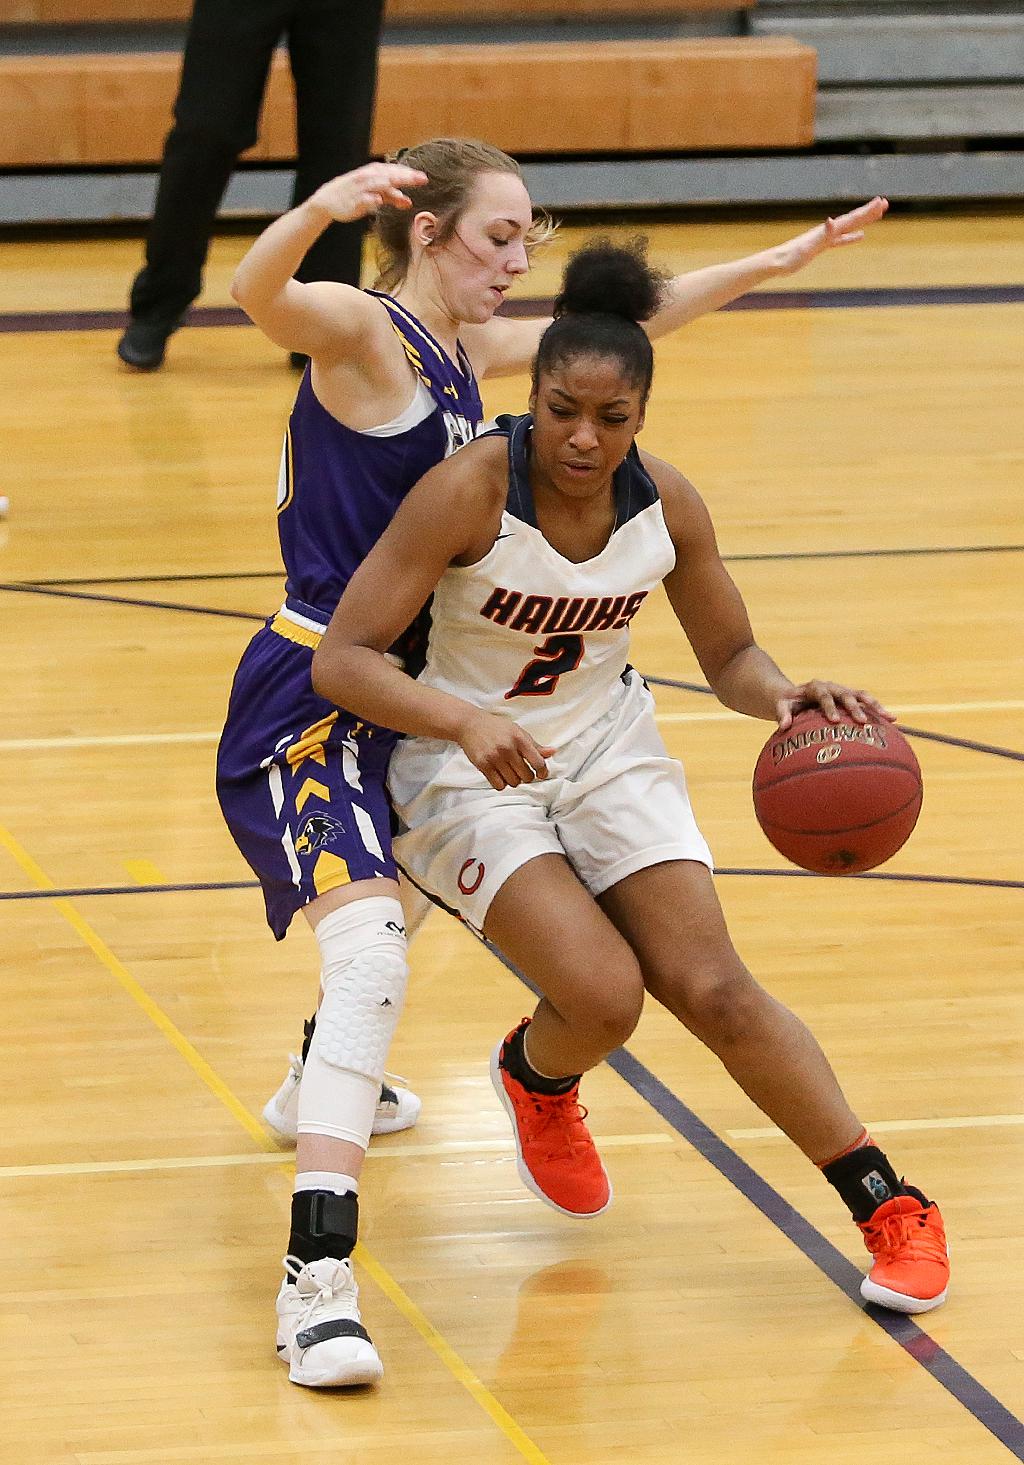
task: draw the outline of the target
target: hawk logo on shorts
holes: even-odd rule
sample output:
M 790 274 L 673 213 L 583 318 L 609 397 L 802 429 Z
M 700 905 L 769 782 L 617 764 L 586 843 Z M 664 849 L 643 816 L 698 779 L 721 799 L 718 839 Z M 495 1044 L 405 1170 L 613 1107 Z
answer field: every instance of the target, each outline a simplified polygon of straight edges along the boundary
M 335 840 L 337 836 L 343 833 L 343 826 L 338 819 L 326 813 L 319 812 L 311 815 L 304 821 L 295 840 L 295 849 L 298 854 L 305 854 L 322 848 Z

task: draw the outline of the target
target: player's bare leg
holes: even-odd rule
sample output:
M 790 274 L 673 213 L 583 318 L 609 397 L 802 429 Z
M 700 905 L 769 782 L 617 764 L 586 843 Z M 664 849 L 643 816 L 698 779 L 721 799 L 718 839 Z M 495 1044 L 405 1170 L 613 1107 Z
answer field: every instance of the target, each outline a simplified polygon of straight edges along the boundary
M 866 1299 L 906 1312 L 926 1311 L 944 1301 L 949 1270 L 939 1208 L 897 1177 L 885 1154 L 874 1145 L 849 1106 L 821 1048 L 805 1024 L 754 981 L 732 946 L 708 868 L 695 862 L 670 862 L 635 873 L 604 894 L 599 902 L 639 958 L 647 989 L 715 1054 L 752 1101 L 788 1135 L 836 1188 L 863 1232 L 877 1262 L 861 1288 Z
M 531 860 L 512 875 L 490 904 L 484 932 L 545 994 L 534 1012 L 499 1044 L 492 1057 L 491 1073 L 495 1089 L 513 1124 L 520 1177 L 537 1196 L 564 1213 L 579 1218 L 596 1216 L 611 1203 L 611 1186 L 585 1124 L 579 1097 L 579 1077 L 630 1036 L 638 1021 L 644 997 L 640 969 L 629 947 L 589 896 L 563 857 L 549 853 Z

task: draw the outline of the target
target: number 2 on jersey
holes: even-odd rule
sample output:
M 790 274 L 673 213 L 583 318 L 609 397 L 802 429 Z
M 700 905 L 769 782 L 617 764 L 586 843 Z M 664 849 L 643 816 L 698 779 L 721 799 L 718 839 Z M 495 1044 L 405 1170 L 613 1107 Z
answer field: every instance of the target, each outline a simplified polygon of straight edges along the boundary
M 504 694 L 506 700 L 522 696 L 547 696 L 552 694 L 561 676 L 578 668 L 583 657 L 585 648 L 582 636 L 573 634 L 552 635 L 542 644 L 534 648 L 535 658 L 525 666 L 511 689 Z

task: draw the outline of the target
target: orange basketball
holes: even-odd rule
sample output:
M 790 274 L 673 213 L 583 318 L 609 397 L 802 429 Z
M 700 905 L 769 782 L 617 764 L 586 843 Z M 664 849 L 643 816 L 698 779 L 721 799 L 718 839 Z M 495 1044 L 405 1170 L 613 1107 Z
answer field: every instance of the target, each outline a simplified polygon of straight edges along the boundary
M 792 863 L 819 874 L 855 874 L 881 865 L 903 846 L 917 822 L 923 794 L 920 768 L 912 748 L 895 725 L 884 721 L 855 722 L 843 713 L 838 723 L 830 723 L 817 708 L 798 714 L 786 732 L 775 730 L 758 756 L 753 779 L 753 801 L 758 822 L 772 845 Z

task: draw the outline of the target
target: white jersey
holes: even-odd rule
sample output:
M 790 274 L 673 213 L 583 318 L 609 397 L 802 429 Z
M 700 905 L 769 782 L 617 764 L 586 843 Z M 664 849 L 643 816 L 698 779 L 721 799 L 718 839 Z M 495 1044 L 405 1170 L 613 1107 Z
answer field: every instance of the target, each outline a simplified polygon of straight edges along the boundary
M 578 564 L 563 557 L 545 538 L 537 524 L 528 471 L 530 416 L 498 418 L 498 430 L 508 436 L 509 490 L 498 536 L 490 551 L 473 566 L 447 568 L 434 593 L 426 667 L 418 680 L 521 723 L 542 746 L 563 747 L 615 706 L 624 695 L 630 623 L 649 593 L 675 567 L 676 551 L 666 526 L 658 491 L 634 447 L 613 477 L 617 519 L 607 544 L 596 557 Z

